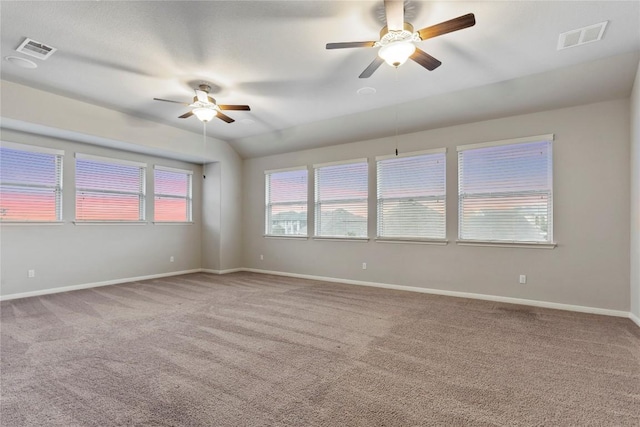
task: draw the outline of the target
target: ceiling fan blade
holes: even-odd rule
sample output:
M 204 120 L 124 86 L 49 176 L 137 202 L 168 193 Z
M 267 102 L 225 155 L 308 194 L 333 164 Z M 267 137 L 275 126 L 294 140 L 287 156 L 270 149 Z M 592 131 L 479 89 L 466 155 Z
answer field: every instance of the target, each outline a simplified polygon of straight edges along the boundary
M 226 122 L 227 123 L 231 123 L 235 121 L 235 120 L 219 111 L 217 113 L 217 118 L 218 118 Z
M 374 41 L 368 41 L 364 42 L 347 42 L 331 43 L 327 43 L 326 45 L 326 49 L 338 49 L 347 48 L 370 47 L 374 47 L 375 43 Z
M 250 107 L 247 105 L 218 105 L 218 107 L 222 110 L 235 110 L 246 111 L 250 111 Z
M 404 26 L 404 0 L 384 0 L 384 3 L 386 15 L 387 29 L 390 31 L 399 31 L 403 30 Z
M 417 48 L 413 55 L 410 56 L 411 59 L 430 71 L 432 71 L 441 65 L 443 63 L 437 59 L 418 48 Z
M 209 102 L 207 93 L 201 90 L 197 89 L 195 89 L 196 96 L 199 102 L 207 103 Z
M 193 115 L 193 112 L 191 111 L 188 112 L 178 117 L 182 119 L 187 118 Z
M 476 23 L 474 13 L 470 13 L 465 15 L 419 30 L 418 33 L 421 39 L 424 40 L 473 26 Z
M 176 101 L 163 99 L 157 98 L 153 98 L 154 100 L 159 101 L 175 103 L 184 105 L 188 106 L 189 105 L 188 103 Z
M 360 74 L 359 78 L 369 78 L 380 66 L 385 61 L 383 59 L 377 56 L 364 71 Z

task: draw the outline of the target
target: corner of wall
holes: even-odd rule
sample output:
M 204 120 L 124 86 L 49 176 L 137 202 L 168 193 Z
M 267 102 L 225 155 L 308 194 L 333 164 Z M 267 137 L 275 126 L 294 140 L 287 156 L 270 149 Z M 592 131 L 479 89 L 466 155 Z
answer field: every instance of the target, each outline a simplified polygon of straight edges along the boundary
M 639 62 L 635 80 L 631 95 L 631 104 L 630 108 L 631 120 L 630 138 L 631 152 L 631 221 L 630 274 L 630 312 L 636 319 L 640 318 L 640 62 Z

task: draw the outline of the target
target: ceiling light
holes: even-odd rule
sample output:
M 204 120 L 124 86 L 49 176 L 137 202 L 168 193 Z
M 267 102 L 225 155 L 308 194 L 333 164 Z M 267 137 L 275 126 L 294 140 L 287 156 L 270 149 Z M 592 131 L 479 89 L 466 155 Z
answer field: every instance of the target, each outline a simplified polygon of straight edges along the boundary
M 37 68 L 37 64 L 30 60 L 23 58 L 15 56 L 6 56 L 5 59 L 13 64 L 23 68 L 32 69 Z
M 357 90 L 357 94 L 362 96 L 373 95 L 376 93 L 376 89 L 372 87 L 363 87 Z
M 391 43 L 380 48 L 378 54 L 380 58 L 384 59 L 386 63 L 394 67 L 398 67 L 401 65 L 415 52 L 416 48 L 412 42 L 408 41 L 399 41 Z
M 207 108 L 194 108 L 193 112 L 199 120 L 203 122 L 207 122 L 209 121 L 216 116 L 217 112 L 215 109 Z

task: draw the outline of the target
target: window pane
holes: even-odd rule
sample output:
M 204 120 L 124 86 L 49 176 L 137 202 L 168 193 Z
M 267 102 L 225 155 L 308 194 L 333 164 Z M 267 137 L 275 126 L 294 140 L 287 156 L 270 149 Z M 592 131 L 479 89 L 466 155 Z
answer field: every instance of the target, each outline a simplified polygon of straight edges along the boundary
M 265 231 L 267 235 L 307 235 L 307 213 L 308 173 L 306 169 L 269 173 L 265 175 L 266 183 Z
M 315 197 L 316 203 L 316 226 L 315 235 L 327 237 L 367 237 L 368 164 L 363 162 L 320 167 L 315 170 L 316 181 L 315 185 L 316 191 Z
M 539 141 L 465 150 L 459 152 L 459 239 L 466 240 L 510 241 L 523 242 L 552 242 L 552 154 L 550 141 Z
M 61 199 L 62 195 L 61 182 L 62 155 L 21 150 L 12 148 L 2 147 L 0 151 L 0 219 L 8 221 L 52 221 L 61 220 Z
M 446 235 L 445 189 L 445 152 L 381 160 L 377 162 L 378 208 L 378 237 L 427 238 L 445 239 Z
M 169 171 L 161 169 L 154 169 L 154 188 L 155 194 L 154 203 L 154 221 L 160 222 L 164 221 L 173 222 L 187 222 L 192 220 L 192 203 L 191 194 L 192 176 L 190 172 Z
M 182 222 L 187 221 L 188 211 L 188 206 L 187 199 L 181 198 L 165 198 L 156 196 L 154 208 L 155 209 L 154 218 L 155 221 L 170 221 Z
M 144 167 L 117 163 L 117 159 L 112 162 L 107 160 L 103 161 L 83 158 L 76 158 L 76 219 L 82 221 L 136 221 L 144 219 Z

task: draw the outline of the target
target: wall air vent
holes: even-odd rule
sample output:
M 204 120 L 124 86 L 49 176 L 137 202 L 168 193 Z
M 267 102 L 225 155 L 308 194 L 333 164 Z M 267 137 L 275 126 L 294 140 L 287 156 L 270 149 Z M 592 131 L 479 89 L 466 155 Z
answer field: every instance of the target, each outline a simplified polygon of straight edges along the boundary
M 15 51 L 37 58 L 41 60 L 45 60 L 49 58 L 57 49 L 53 47 L 44 44 L 28 38 L 26 38 Z
M 582 45 L 601 40 L 608 22 L 608 20 L 600 23 L 578 29 L 565 32 L 560 34 L 557 49 L 561 50 Z

